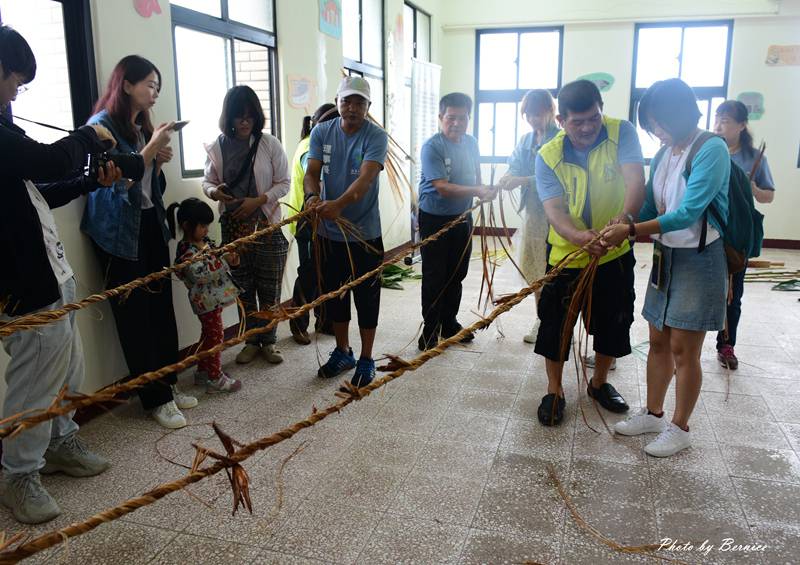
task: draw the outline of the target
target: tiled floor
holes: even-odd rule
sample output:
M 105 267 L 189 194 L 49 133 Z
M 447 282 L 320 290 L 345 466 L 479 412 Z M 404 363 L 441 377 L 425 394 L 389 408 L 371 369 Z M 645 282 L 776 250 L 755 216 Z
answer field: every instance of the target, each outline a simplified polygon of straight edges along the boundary
M 695 548 L 669 554 L 687 563 L 797 563 L 800 547 L 800 309 L 797 293 L 771 292 L 768 284 L 747 284 L 738 350 L 742 364 L 729 380 L 715 360 L 712 335 L 706 340 L 703 393 L 691 422 L 695 446 L 671 459 L 655 460 L 641 452 L 647 438 L 615 438 L 588 430 L 578 409 L 575 370 L 566 373 L 567 419 L 558 429 L 544 428 L 534 418 L 544 387 L 543 362 L 520 337 L 530 328 L 532 305 L 526 301 L 467 346 L 455 349 L 314 427 L 246 462 L 255 513 L 231 515 L 231 494 L 224 475 L 212 478 L 30 560 L 57 563 L 278 563 L 282 564 L 331 563 L 586 563 L 649 562 L 643 555 L 614 553 L 577 526 L 547 475 L 546 466 L 552 464 L 583 518 L 601 533 L 623 544 L 642 545 L 668 538 Z M 167 436 L 134 403 L 85 425 L 82 435 L 115 464 L 105 475 L 84 480 L 45 476 L 44 483 L 66 511 L 57 521 L 28 530 L 33 534 L 69 524 L 186 472 L 168 460 L 190 465 L 193 440 L 220 449 L 207 424 L 213 419 L 242 443 L 270 433 L 332 402 L 337 385 L 314 377 L 317 360 L 332 348 L 332 338 L 321 336 L 315 346 L 295 346 L 283 324 L 279 334 L 287 362 L 277 367 L 258 361 L 245 368 L 233 365 L 231 351 L 224 356 L 231 373 L 244 380 L 244 390 L 232 396 L 201 396 L 201 406 L 186 413 L 193 425 Z M 419 322 L 419 283 L 410 282 L 405 291 L 384 291 L 376 351 L 417 355 L 411 341 Z M 611 379 L 634 408 L 645 398 L 645 362 L 635 354 L 621 360 Z M 465 291 L 461 322 L 475 320 L 480 265 L 474 261 Z M 649 264 L 649 245 L 638 246 L 637 287 L 640 311 Z M 736 544 L 764 544 L 765 551 L 720 551 L 726 537 Z M 799 253 L 767 252 L 766 257 L 800 267 Z M 647 340 L 647 324 L 637 315 L 632 340 L 637 345 Z M 583 395 L 581 400 L 588 423 L 600 431 L 603 425 Z M 6 511 L 0 512 L 0 528 L 9 533 L 21 530 Z M 502 273 L 497 278 L 503 291 L 515 290 L 512 278 Z M 283 461 L 299 447 L 303 448 L 278 473 Z M 621 417 L 605 413 L 610 424 Z

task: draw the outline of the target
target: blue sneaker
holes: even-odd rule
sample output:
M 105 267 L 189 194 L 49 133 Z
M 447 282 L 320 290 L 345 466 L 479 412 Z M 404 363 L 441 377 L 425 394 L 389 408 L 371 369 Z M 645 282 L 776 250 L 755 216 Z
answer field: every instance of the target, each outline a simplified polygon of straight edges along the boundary
M 348 352 L 343 352 L 337 346 L 330 355 L 329 360 L 322 366 L 318 369 L 318 377 L 323 378 L 333 378 L 344 372 L 349 370 L 356 366 L 356 362 L 351 347 Z
M 351 380 L 351 384 L 356 387 L 359 388 L 369 385 L 374 380 L 376 373 L 375 363 L 373 359 L 360 358 L 357 363 L 355 373 Z

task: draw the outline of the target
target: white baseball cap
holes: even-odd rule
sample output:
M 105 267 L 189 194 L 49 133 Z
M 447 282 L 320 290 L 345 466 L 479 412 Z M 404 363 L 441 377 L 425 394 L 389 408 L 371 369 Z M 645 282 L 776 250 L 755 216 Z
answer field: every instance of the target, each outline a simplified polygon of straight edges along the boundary
M 369 102 L 371 102 L 370 84 L 364 78 L 356 76 L 349 76 L 343 78 L 337 90 L 337 98 L 341 99 L 351 95 L 357 95 L 363 97 Z

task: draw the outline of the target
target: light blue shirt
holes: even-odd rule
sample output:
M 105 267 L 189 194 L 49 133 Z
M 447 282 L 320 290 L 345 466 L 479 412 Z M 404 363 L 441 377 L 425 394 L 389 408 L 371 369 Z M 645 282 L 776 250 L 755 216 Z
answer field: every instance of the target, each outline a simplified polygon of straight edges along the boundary
M 472 135 L 464 135 L 460 143 L 453 143 L 441 133 L 437 133 L 426 141 L 421 150 L 421 174 L 419 186 L 419 208 L 429 214 L 444 216 L 460 215 L 472 206 L 473 197 L 446 197 L 440 194 L 433 185 L 434 180 L 443 179 L 450 183 L 465 186 L 477 186 L 477 172 L 480 165 L 480 154 L 477 140 Z
M 359 178 L 362 161 L 375 161 L 383 167 L 386 157 L 388 145 L 388 135 L 383 129 L 369 121 L 365 121 L 362 127 L 354 134 L 348 135 L 341 128 L 341 117 L 318 124 L 312 129 L 308 157 L 322 162 L 322 200 L 336 200 Z M 341 216 L 356 226 L 360 238 L 367 240 L 379 238 L 382 234 L 378 201 L 379 180 L 377 176 L 365 194 L 359 201 L 349 205 L 343 209 Z M 343 241 L 347 239 L 335 222 L 325 219 L 320 226 L 319 234 L 334 241 Z
M 757 187 L 761 189 L 771 190 L 775 190 L 775 184 L 768 164 L 766 155 L 764 155 L 761 161 L 759 168 L 756 172 L 755 177 L 751 180 L 755 181 Z M 742 149 L 731 155 L 732 161 L 738 165 L 749 176 L 758 154 L 755 148 L 752 154 L 748 155 Z
M 553 125 L 546 131 L 541 143 L 537 145 L 535 132 L 531 131 L 522 137 L 508 160 L 509 169 L 508 174 L 521 177 L 531 177 L 531 181 L 535 182 L 534 175 L 535 171 L 536 157 L 541 147 L 549 141 L 560 131 L 557 126 Z
M 698 222 L 712 201 L 716 210 L 721 218 L 728 218 L 728 190 L 731 162 L 726 143 L 718 137 L 713 137 L 704 142 L 691 162 L 691 174 L 687 180 L 683 198 L 678 208 L 659 217 L 652 185 L 656 165 L 651 163 L 650 179 L 646 187 L 645 201 L 639 217 L 640 222 L 658 218 L 662 234 L 687 228 Z M 725 227 L 719 224 L 713 214 L 708 214 L 708 222 L 722 234 Z

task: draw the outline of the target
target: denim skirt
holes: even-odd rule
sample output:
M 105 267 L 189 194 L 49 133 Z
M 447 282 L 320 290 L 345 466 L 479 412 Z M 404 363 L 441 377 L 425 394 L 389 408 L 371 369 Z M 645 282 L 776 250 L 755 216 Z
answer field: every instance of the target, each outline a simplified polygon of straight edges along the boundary
M 696 248 L 672 248 L 657 244 L 655 248 L 661 251 L 661 266 L 660 275 L 654 271 L 659 268 L 655 256 L 645 299 L 645 304 L 642 313 L 645 319 L 662 332 L 665 326 L 679 329 L 699 331 L 719 331 L 724 329 L 726 310 L 727 284 L 727 266 L 723 241 L 718 239 L 706 247 L 701 254 Z

